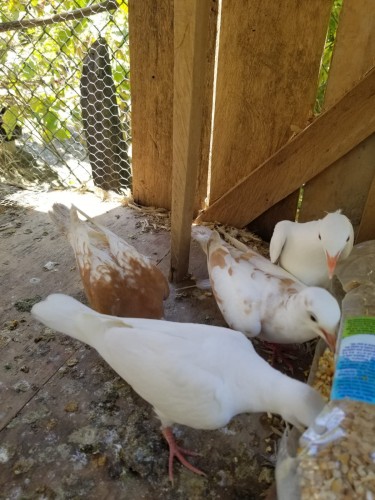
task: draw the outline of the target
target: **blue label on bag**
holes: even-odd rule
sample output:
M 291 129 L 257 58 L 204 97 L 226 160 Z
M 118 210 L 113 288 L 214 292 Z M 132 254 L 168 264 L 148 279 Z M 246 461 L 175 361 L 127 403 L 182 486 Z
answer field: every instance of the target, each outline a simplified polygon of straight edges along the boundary
M 331 394 L 331 399 L 337 400 L 348 398 L 354 400 L 375 404 L 375 317 L 353 317 L 345 320 L 343 332 L 336 363 L 336 365 Z

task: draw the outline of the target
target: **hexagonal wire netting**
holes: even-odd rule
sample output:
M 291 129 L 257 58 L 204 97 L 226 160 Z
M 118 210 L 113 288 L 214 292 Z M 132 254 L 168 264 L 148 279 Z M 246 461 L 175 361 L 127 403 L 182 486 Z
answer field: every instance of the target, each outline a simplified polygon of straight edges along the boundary
M 12 0 L 0 0 L 0 182 L 29 187 L 78 188 L 95 186 L 121 193 L 131 185 L 131 164 L 129 60 L 127 0 L 106 0 L 99 3 L 91 0 Z

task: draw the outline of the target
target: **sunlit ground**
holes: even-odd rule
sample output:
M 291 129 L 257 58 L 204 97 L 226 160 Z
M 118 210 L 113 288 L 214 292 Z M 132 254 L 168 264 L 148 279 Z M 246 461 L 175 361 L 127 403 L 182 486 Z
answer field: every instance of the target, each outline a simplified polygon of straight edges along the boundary
M 2 197 L 2 205 L 12 205 L 16 204 L 20 206 L 32 208 L 40 212 L 48 212 L 52 206 L 56 202 L 65 204 L 69 206 L 73 204 L 80 208 L 89 215 L 93 217 L 100 215 L 123 204 L 124 197 L 114 195 L 104 200 L 94 193 L 88 192 L 82 192 L 70 190 L 44 192 L 18 189 Z

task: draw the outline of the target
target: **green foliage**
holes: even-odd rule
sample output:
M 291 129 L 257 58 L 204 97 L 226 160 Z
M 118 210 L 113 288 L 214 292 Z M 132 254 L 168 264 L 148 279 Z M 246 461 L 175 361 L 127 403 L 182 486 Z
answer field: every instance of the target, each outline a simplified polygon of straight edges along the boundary
M 17 124 L 18 113 L 19 109 L 15 106 L 10 106 L 12 107 L 8 108 L 2 116 L 2 128 L 4 129 L 7 136 L 10 140 L 12 133 L 15 128 Z
M 343 0 L 334 0 L 329 23 L 325 45 L 321 63 L 321 65 L 318 83 L 318 89 L 314 112 L 318 114 L 321 112 L 324 100 L 324 96 L 327 83 L 329 70 L 334 46 L 339 19 L 339 16 L 341 11 Z
M 112 66 L 114 79 L 118 93 L 118 101 L 122 120 L 128 123 L 130 103 L 128 37 L 128 8 L 125 0 L 117 0 L 119 7 L 116 11 L 97 14 L 88 18 L 74 20 L 50 25 L 0 33 L 0 105 L 9 107 L 3 118 L 5 130 L 10 135 L 16 124 L 22 124 L 37 134 L 42 141 L 50 141 L 54 138 L 62 140 L 69 138 L 73 131 L 80 132 L 82 128 L 79 102 L 80 98 L 79 86 L 83 60 L 92 43 L 101 35 L 106 39 L 112 52 Z M 2 22 L 47 17 L 92 5 L 92 0 L 54 0 L 50 1 L 30 0 L 0 0 L 0 18 Z

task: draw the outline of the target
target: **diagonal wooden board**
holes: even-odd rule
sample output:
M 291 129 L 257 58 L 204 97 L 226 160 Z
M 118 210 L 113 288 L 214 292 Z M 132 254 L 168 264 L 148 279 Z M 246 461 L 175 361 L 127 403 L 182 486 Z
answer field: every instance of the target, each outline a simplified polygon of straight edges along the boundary
M 199 215 L 196 221 L 218 221 L 239 227 L 243 227 L 276 203 L 283 199 L 306 182 L 321 172 L 334 162 L 340 158 L 375 131 L 375 67 L 368 74 L 339 101 L 324 113 L 319 116 L 316 120 L 254 171 L 235 186 L 206 210 Z

